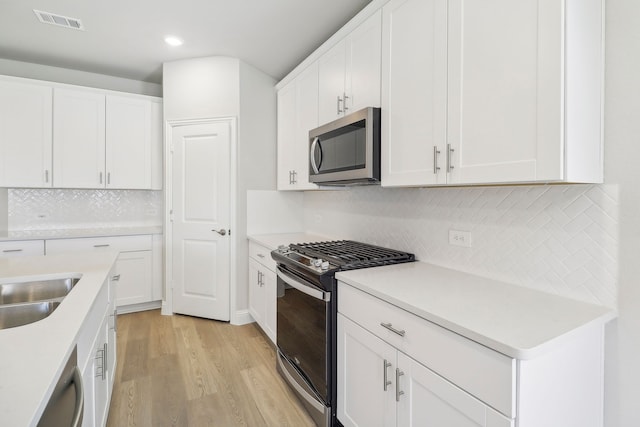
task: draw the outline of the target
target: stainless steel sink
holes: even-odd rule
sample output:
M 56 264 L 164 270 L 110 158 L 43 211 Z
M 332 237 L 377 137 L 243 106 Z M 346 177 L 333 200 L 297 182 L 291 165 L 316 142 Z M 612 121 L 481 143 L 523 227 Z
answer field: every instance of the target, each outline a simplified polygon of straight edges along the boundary
M 64 278 L 57 279 L 0 284 L 0 305 L 52 300 L 66 296 L 80 279 L 78 278 Z
M 42 302 L 38 302 L 4 305 L 0 305 L 0 329 L 6 329 L 36 322 L 47 317 L 57 308 L 61 301 L 44 301 Z

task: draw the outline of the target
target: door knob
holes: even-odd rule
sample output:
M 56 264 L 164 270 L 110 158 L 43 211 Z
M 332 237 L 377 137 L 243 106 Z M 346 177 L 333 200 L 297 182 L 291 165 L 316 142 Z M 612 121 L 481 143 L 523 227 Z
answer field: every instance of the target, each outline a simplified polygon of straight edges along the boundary
M 214 231 L 223 236 L 225 236 L 227 233 L 228 232 L 224 229 L 217 230 L 213 229 L 211 230 Z

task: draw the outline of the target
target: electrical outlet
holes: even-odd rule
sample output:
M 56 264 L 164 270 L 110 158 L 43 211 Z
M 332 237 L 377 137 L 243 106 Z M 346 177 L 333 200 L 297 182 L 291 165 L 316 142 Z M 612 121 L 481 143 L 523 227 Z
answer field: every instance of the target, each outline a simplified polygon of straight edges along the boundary
M 472 247 L 471 236 L 471 232 L 467 231 L 453 230 L 449 230 L 449 244 L 454 245 L 465 247 Z

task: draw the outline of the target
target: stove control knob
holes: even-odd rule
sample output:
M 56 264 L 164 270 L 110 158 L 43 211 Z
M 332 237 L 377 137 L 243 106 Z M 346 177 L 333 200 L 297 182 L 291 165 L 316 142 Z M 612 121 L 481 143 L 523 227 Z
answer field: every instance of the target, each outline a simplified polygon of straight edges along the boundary
M 321 267 L 323 260 L 319 258 L 318 259 L 314 259 L 312 262 L 315 267 Z
M 324 270 L 328 270 L 329 268 L 329 262 L 327 261 L 323 261 L 321 264 L 321 269 Z
M 290 248 L 288 246 L 284 245 L 279 245 L 277 250 L 278 250 L 279 253 L 284 253 L 288 252 Z

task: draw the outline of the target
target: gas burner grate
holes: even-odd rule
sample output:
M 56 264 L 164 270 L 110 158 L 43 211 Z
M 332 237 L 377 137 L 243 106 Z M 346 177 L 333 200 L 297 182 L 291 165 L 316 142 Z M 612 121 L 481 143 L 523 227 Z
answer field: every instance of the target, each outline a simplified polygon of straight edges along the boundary
M 341 270 L 387 265 L 391 264 L 414 261 L 415 258 L 413 254 L 354 241 L 344 240 L 332 241 L 309 243 L 290 244 L 290 249 L 311 257 L 324 259 L 334 264 L 339 265 Z

